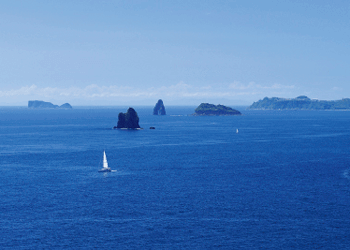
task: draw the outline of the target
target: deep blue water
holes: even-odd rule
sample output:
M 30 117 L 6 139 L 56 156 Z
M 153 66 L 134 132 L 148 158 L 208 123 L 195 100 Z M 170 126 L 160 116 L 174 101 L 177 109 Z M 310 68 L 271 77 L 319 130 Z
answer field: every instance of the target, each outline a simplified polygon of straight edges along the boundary
M 322 111 L 249 111 L 242 109 L 244 116 L 204 117 L 186 116 L 194 112 L 194 107 L 167 107 L 168 116 L 152 116 L 152 107 L 135 107 L 144 130 L 136 131 L 112 130 L 119 112 L 126 112 L 126 107 L 114 108 L 84 108 L 69 110 L 31 110 L 24 108 L 0 108 L 0 249 L 350 249 L 350 112 Z M 109 173 L 98 173 L 105 149 L 110 167 L 118 171 Z

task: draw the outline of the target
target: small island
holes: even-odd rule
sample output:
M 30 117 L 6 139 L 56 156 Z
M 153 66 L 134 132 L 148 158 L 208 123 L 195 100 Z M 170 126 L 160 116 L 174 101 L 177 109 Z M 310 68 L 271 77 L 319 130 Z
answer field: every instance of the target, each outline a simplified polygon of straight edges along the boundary
M 120 112 L 118 116 L 118 121 L 117 126 L 114 127 L 114 129 L 140 129 L 139 122 L 139 118 L 136 112 L 133 108 L 130 107 L 127 111 L 128 112 L 124 113 Z
M 58 108 L 65 109 L 72 109 L 72 106 L 68 103 L 66 103 L 62 105 Z
M 66 103 L 60 106 L 52 104 L 51 102 L 47 102 L 43 101 L 34 100 L 32 101 L 28 101 L 28 108 L 37 109 L 58 109 L 56 108 L 63 109 L 72 109 L 72 106 L 68 103 Z
M 331 101 L 311 99 L 303 95 L 304 96 L 299 96 L 295 98 L 287 99 L 289 98 L 282 98 L 274 97 L 270 98 L 266 97 L 263 99 L 253 103 L 248 109 L 271 110 L 333 110 L 346 109 L 350 109 L 350 98 L 345 98 L 341 100 L 335 100 Z
M 241 115 L 241 112 L 239 111 L 223 105 L 217 105 L 206 103 L 202 103 L 195 109 L 195 113 L 192 115 L 201 116 L 218 116 L 237 115 Z
M 160 99 L 159 99 L 155 106 L 153 110 L 153 115 L 166 115 L 165 107 L 162 100 Z

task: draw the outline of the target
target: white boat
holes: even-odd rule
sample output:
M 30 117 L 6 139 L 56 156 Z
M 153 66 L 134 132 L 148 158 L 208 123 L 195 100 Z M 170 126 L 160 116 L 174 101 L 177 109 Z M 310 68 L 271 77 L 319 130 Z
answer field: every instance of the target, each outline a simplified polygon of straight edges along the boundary
M 108 166 L 108 164 L 106 154 L 104 150 L 103 157 L 103 168 L 98 171 L 101 172 L 111 172 L 111 170 Z
M 239 133 L 239 131 L 240 130 L 236 129 L 236 133 Z

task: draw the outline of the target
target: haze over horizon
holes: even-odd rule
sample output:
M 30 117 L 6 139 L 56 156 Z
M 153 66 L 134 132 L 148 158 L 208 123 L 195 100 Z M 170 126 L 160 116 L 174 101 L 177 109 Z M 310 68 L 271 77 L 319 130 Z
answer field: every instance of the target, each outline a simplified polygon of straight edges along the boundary
M 154 105 L 158 99 L 163 99 L 165 105 L 197 105 L 202 102 L 229 105 L 249 105 L 266 96 L 292 98 L 302 95 L 323 100 L 335 100 L 350 97 L 349 46 L 349 2 L 340 0 L 332 1 L 321 0 L 299 1 L 282 0 L 256 1 L 122 1 L 105 0 L 46 1 L 42 0 L 24 1 L 15 0 L 1 2 L 0 45 L 0 106 L 26 106 L 29 100 L 43 100 L 58 104 L 69 103 L 74 106 L 93 105 Z

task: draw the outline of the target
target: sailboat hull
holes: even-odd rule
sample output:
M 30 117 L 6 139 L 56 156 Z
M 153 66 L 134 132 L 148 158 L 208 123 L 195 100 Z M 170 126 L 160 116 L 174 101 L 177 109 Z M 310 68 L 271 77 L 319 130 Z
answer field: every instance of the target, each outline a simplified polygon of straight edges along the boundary
M 111 169 L 109 168 L 103 168 L 98 171 L 99 172 L 111 172 Z

